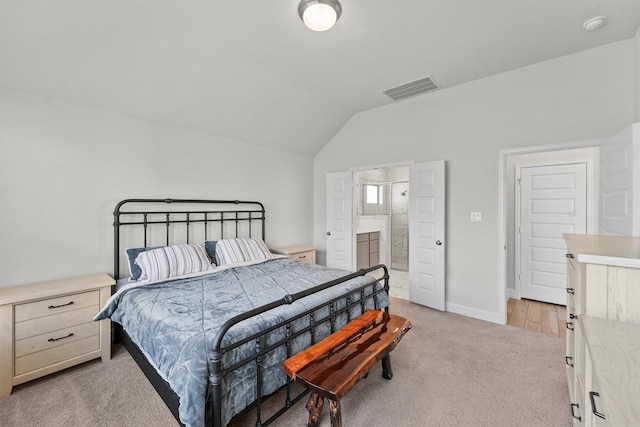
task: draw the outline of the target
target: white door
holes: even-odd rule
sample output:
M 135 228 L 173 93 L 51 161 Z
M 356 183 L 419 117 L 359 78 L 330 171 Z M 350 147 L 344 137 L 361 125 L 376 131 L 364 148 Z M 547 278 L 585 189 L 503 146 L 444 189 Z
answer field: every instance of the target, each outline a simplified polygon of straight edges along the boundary
M 563 233 L 586 234 L 587 222 L 587 167 L 585 163 L 560 165 L 526 167 L 520 168 L 519 191 L 520 196 L 519 207 L 519 224 L 516 224 L 519 238 L 519 264 L 520 296 L 524 298 L 566 305 L 566 245 L 562 238 Z
M 327 267 L 339 268 L 352 271 L 356 270 L 353 264 L 352 248 L 353 240 L 353 205 L 352 172 L 339 172 L 337 173 L 328 173 L 326 177 L 326 223 L 327 227 L 326 236 L 326 263 Z
M 413 302 L 443 311 L 445 311 L 445 165 L 444 160 L 419 164 L 410 165 L 409 202 L 409 298 Z

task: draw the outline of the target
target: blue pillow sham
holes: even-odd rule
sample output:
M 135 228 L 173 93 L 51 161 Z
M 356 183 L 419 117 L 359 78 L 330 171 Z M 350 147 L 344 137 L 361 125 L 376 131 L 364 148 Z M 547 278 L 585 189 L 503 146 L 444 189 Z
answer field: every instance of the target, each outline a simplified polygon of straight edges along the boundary
M 216 256 L 216 247 L 217 241 L 205 241 L 204 244 L 205 250 L 209 258 L 213 264 L 218 264 Z
M 141 277 L 142 271 L 140 267 L 134 263 L 139 254 L 146 251 L 156 249 L 161 247 L 142 247 L 140 248 L 129 248 L 125 249 L 125 253 L 127 257 L 129 267 L 130 275 L 131 276 L 130 280 L 137 281 Z

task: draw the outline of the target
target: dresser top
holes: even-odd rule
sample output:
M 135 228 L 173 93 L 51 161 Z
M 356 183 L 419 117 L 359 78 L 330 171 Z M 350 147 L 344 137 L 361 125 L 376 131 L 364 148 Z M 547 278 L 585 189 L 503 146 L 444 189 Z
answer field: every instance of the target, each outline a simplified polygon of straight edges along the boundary
M 45 298 L 88 290 L 97 289 L 115 284 L 115 280 L 108 275 L 103 273 L 56 280 L 51 281 L 0 288 L 0 305 L 16 303 Z
M 640 268 L 640 237 L 615 236 L 601 235 L 567 234 L 563 234 L 564 239 L 570 252 L 574 255 L 579 262 L 610 265 L 636 268 Z
M 311 245 L 293 245 L 289 246 L 284 246 L 276 248 L 270 248 L 270 251 L 274 253 L 288 255 L 293 255 L 298 253 L 311 251 L 316 249 Z

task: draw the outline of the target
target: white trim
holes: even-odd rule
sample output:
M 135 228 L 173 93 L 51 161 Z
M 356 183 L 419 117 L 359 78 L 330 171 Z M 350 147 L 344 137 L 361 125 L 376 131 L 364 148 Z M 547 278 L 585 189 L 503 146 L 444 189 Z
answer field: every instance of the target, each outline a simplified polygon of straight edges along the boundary
M 498 201 L 498 273 L 498 289 L 499 293 L 497 297 L 500 303 L 498 314 L 498 323 L 502 324 L 506 324 L 507 318 L 507 303 L 508 299 L 507 290 L 507 237 L 506 233 L 507 227 L 507 202 L 506 185 L 507 169 L 506 171 L 507 156 L 511 150 L 499 150 L 498 155 L 499 156 L 498 163 L 499 168 L 498 185 L 499 196 Z
M 633 201 L 632 203 L 633 215 L 632 236 L 640 236 L 640 122 L 632 125 L 633 140 L 632 144 L 633 168 Z
M 396 162 L 379 164 L 370 166 L 363 166 L 353 167 L 348 170 L 352 172 L 357 172 L 373 170 L 380 169 L 386 169 L 398 167 L 402 167 L 409 166 L 416 163 L 413 159 L 408 161 Z
M 504 322 L 501 322 L 501 317 L 500 313 L 495 313 L 482 310 L 457 304 L 451 303 L 445 303 L 446 311 L 468 317 L 499 324 L 504 324 Z M 504 303 L 506 305 L 506 299 Z

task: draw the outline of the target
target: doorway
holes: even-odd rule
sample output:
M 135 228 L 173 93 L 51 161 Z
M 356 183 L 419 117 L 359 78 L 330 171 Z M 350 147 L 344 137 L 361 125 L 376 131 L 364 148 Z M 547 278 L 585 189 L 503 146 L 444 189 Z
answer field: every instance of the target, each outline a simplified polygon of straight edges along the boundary
M 520 289 L 518 283 L 516 270 L 516 221 L 515 180 L 516 165 L 522 167 L 569 163 L 587 163 L 587 233 L 593 233 L 597 231 L 597 175 L 596 167 L 599 156 L 599 146 L 603 141 L 595 139 L 562 144 L 503 150 L 499 150 L 499 179 L 498 183 L 499 199 L 498 216 L 499 214 L 498 257 L 499 279 L 498 296 L 501 308 L 498 313 L 499 317 L 498 322 L 503 324 L 507 323 L 507 302 L 509 298 L 520 299 Z
M 409 198 L 409 166 L 394 166 L 355 171 L 353 175 L 353 202 L 355 209 L 355 238 L 356 242 L 366 241 L 369 233 L 379 233 L 379 240 L 377 262 L 389 266 L 390 282 L 390 295 L 396 297 L 409 300 L 409 225 L 408 220 Z M 356 259 L 362 260 L 364 247 L 368 252 L 369 246 L 358 243 L 356 247 Z
M 386 184 L 392 182 L 385 170 L 407 165 L 410 177 L 396 181 L 409 183 L 409 191 L 404 195 L 409 196 L 408 219 L 409 262 L 408 272 L 394 269 L 396 288 L 408 284 L 410 301 L 439 310 L 445 311 L 445 160 L 439 160 L 418 164 L 408 163 L 366 168 L 355 169 L 350 172 L 335 172 L 326 174 L 326 254 L 327 266 L 355 271 L 358 240 L 369 243 L 368 248 L 379 248 L 378 252 L 369 254 L 369 258 L 389 266 L 390 246 L 390 236 L 385 229 L 390 229 L 390 216 L 383 206 L 377 206 L 366 215 L 356 216 L 355 208 L 359 206 L 365 195 L 371 194 L 370 203 L 384 204 L 384 200 L 390 200 Z M 375 170 L 378 177 L 373 181 L 360 182 L 360 177 L 354 179 L 356 172 Z M 360 211 L 364 212 L 364 205 Z

